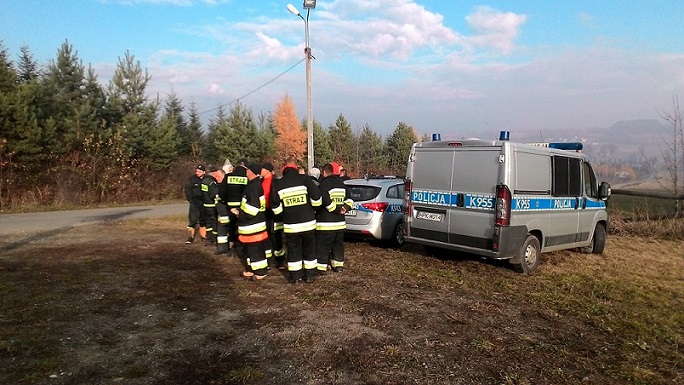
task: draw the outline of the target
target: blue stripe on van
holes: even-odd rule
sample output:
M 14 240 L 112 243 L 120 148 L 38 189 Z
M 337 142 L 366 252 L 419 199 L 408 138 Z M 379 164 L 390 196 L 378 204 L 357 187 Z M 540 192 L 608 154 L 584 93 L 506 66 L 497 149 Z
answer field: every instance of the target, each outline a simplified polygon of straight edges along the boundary
M 468 209 L 487 210 L 487 211 L 494 210 L 496 200 L 495 196 L 486 194 L 477 194 L 467 193 L 463 194 L 455 193 L 449 193 L 421 190 L 414 190 L 411 194 L 411 201 L 415 203 L 444 206 L 458 206 L 459 198 L 461 194 L 464 200 L 461 207 Z M 544 197 L 522 196 L 513 198 L 511 210 L 519 212 L 526 211 L 576 210 L 578 202 L 574 197 Z M 606 204 L 602 201 L 595 201 L 586 199 L 585 209 L 606 209 Z
M 577 208 L 578 202 L 581 208 L 582 200 L 578 201 L 573 197 L 557 198 L 559 197 L 514 197 L 512 204 L 511 211 L 539 211 L 562 210 L 573 210 Z M 586 203 L 585 208 L 590 209 L 605 209 L 606 205 L 604 201 L 598 201 L 598 202 L 586 199 Z

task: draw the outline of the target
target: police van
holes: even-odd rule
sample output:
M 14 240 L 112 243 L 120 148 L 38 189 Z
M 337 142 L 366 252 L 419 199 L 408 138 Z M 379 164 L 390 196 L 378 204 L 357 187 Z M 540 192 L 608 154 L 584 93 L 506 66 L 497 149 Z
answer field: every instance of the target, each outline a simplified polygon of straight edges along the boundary
M 421 244 L 432 253 L 445 249 L 470 253 L 495 259 L 509 260 L 514 269 L 522 273 L 532 273 L 538 266 L 541 253 L 579 247 L 583 252 L 601 254 L 604 250 L 608 221 L 605 203 L 610 195 L 610 186 L 607 182 L 598 183 L 588 157 L 580 152 L 582 143 L 544 143 L 528 144 L 509 142 L 510 132 L 502 131 L 498 140 L 471 139 L 441 142 L 435 134 L 432 141 L 413 144 L 409 157 L 405 184 L 404 221 L 406 241 Z

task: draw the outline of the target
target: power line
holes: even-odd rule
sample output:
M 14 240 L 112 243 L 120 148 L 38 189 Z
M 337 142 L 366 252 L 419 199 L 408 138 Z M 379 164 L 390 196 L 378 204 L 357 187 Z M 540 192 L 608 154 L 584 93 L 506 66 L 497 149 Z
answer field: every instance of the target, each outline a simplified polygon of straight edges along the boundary
M 221 104 L 217 107 L 198 113 L 201 115 L 214 111 L 218 109 L 232 104 L 239 100 L 244 98 L 254 93 L 268 85 L 276 80 L 282 76 L 286 73 L 290 71 L 305 60 L 307 59 L 305 58 L 299 61 L 278 75 L 272 79 L 253 90 L 227 103 Z

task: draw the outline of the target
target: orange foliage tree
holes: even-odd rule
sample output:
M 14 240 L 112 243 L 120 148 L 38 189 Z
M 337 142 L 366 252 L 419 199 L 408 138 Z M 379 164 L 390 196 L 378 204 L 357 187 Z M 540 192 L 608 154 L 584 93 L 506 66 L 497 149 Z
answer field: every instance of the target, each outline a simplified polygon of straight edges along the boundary
M 307 137 L 306 133 L 302 128 L 298 120 L 293 102 L 286 93 L 281 102 L 277 104 L 273 115 L 273 122 L 277 135 L 275 143 L 275 160 L 282 162 L 289 157 L 293 157 L 296 159 L 302 159 L 306 149 L 306 143 Z

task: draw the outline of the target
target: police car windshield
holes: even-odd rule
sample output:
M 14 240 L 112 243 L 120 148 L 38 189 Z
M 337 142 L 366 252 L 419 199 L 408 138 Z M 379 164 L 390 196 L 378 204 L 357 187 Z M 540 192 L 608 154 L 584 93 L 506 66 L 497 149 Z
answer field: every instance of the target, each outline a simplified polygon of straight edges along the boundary
M 351 199 L 355 201 L 365 201 L 375 199 L 381 191 L 381 188 L 376 186 L 347 186 Z

